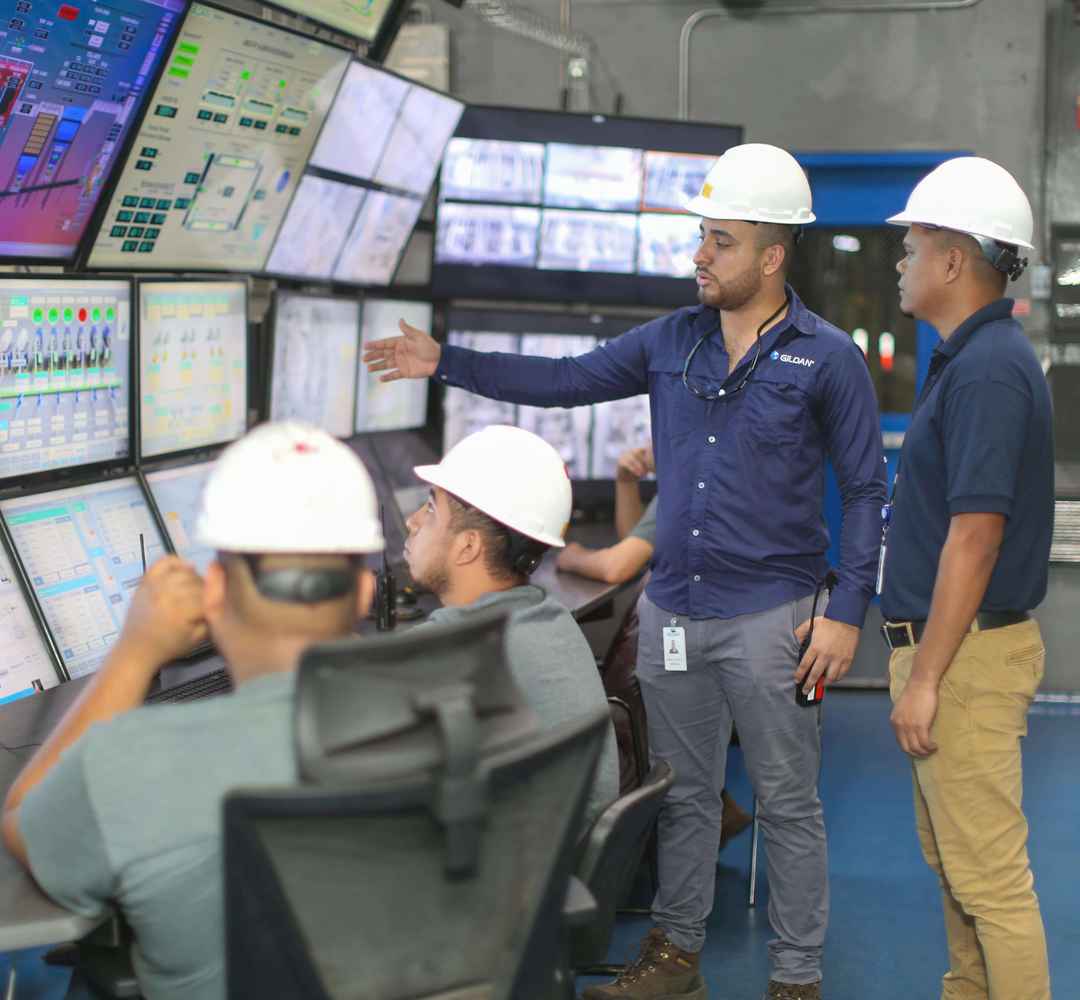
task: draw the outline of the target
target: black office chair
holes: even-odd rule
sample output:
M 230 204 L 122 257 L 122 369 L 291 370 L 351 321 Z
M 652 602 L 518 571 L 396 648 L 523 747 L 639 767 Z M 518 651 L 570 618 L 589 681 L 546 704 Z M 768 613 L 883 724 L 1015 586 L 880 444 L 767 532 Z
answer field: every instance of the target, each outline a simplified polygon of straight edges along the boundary
M 667 762 L 657 761 L 638 788 L 615 801 L 598 817 L 590 831 L 576 871 L 577 876 L 591 892 L 596 904 L 596 915 L 588 925 L 573 930 L 570 935 L 570 960 L 576 974 L 618 974 L 622 967 L 602 964 L 608 952 L 617 908 L 627 895 L 644 854 L 663 800 L 674 781 L 674 771 Z
M 610 719 L 600 710 L 550 732 L 538 733 L 503 660 L 503 618 L 479 616 L 464 626 L 427 626 L 399 636 L 336 643 L 310 650 L 301 664 L 297 688 L 296 727 L 299 769 L 308 786 L 232 793 L 225 802 L 226 942 L 229 998 L 284 996 L 301 1000 L 426 997 L 545 1000 L 566 989 L 556 979 L 565 966 L 561 928 L 580 824 Z

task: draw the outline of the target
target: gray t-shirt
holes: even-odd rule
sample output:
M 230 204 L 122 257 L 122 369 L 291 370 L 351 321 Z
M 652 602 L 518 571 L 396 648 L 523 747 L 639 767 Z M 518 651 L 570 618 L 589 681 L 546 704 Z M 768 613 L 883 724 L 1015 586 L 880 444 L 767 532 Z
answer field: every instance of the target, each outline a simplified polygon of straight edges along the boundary
M 657 508 L 658 498 L 654 497 L 652 501 L 648 504 L 636 525 L 632 528 L 627 537 L 636 537 L 655 547 L 656 539 Z
M 148 705 L 89 729 L 24 800 L 18 818 L 35 879 L 52 898 L 68 909 L 88 917 L 102 912 L 106 900 L 118 902 L 137 937 L 131 953 L 143 994 L 150 1000 L 225 1000 L 223 873 L 221 853 L 222 800 L 226 792 L 238 787 L 291 785 L 297 780 L 292 737 L 292 711 L 295 675 L 291 672 L 255 678 L 228 695 L 180 705 Z
M 470 605 L 437 609 L 429 617 L 429 622 L 459 623 L 480 610 L 502 605 L 512 610 L 507 632 L 507 644 L 511 671 L 531 708 L 535 711 L 543 726 L 554 727 L 579 716 L 583 710 L 606 706 L 606 697 L 592 652 L 581 630 L 568 610 L 535 585 L 527 585 L 485 595 Z M 594 785 L 587 804 L 586 822 L 591 823 L 619 794 L 618 755 L 613 726 L 611 727 L 600 760 Z

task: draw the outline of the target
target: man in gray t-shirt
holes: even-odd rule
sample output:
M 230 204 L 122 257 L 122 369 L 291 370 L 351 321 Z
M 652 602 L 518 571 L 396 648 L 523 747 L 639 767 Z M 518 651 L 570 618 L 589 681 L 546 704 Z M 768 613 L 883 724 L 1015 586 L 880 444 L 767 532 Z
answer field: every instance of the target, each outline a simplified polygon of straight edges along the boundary
M 359 560 L 383 547 L 373 487 L 361 463 L 347 447 L 316 428 L 290 423 L 264 425 L 227 449 L 215 465 L 204 491 L 197 534 L 218 553 L 203 581 L 188 563 L 169 555 L 151 566 L 135 593 L 119 638 L 79 699 L 13 785 L 3 806 L 3 836 L 8 848 L 56 903 L 87 917 L 118 907 L 134 931 L 132 955 L 142 994 L 150 1000 L 225 1000 L 225 980 L 221 816 L 223 795 L 235 787 L 286 785 L 296 782 L 292 730 L 294 669 L 304 648 L 313 643 L 346 636 L 370 604 L 375 582 Z M 209 632 L 224 655 L 236 690 L 230 695 L 187 704 L 142 705 L 156 671 L 204 639 Z
M 444 606 L 432 614 L 431 621 L 457 622 L 483 609 L 499 605 L 511 612 L 506 641 L 509 666 L 526 699 L 544 726 L 555 727 L 607 701 L 589 644 L 568 610 L 528 580 L 547 547 L 561 547 L 573 500 L 565 465 L 555 449 L 532 433 L 516 427 L 492 426 L 467 437 L 448 452 L 439 465 L 417 467 L 418 477 L 433 486 L 425 503 L 407 519 L 409 533 L 404 552 L 413 579 L 436 594 Z M 613 727 L 605 744 L 586 811 L 588 823 L 619 795 L 617 752 Z

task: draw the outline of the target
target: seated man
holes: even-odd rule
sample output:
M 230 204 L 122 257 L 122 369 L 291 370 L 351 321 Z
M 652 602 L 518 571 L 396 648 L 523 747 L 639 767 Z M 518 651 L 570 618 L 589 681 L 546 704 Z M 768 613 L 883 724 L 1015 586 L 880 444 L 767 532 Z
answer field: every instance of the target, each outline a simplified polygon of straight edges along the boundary
M 206 484 L 198 526 L 201 541 L 218 550 L 203 582 L 188 563 L 169 555 L 151 567 L 135 593 L 121 635 L 97 674 L 9 791 L 3 814 L 3 840 L 50 897 L 71 911 L 92 917 L 115 903 L 134 929 L 133 961 L 143 995 L 153 1000 L 224 1000 L 225 988 L 221 820 L 223 794 L 237 786 L 284 785 L 296 781 L 292 726 L 295 666 L 307 645 L 348 635 L 371 602 L 375 581 L 359 560 L 383 547 L 372 481 L 353 452 L 324 432 L 298 423 L 263 425 L 223 452 Z M 227 662 L 236 692 L 202 701 L 142 706 L 156 671 L 204 638 L 208 630 Z
M 554 448 L 530 432 L 513 426 L 490 426 L 460 441 L 437 465 L 416 467 L 417 477 L 433 486 L 425 503 L 406 520 L 409 532 L 404 554 L 414 581 L 432 591 L 444 605 L 430 616 L 429 622 L 457 622 L 479 610 L 499 606 L 512 612 L 507 641 L 510 669 L 542 725 L 557 726 L 591 707 L 605 704 L 605 695 L 588 642 L 568 611 L 528 579 L 548 547 L 561 547 L 571 511 L 571 487 L 564 463 Z M 603 751 L 585 819 L 589 823 L 618 796 L 618 763 L 613 729 Z

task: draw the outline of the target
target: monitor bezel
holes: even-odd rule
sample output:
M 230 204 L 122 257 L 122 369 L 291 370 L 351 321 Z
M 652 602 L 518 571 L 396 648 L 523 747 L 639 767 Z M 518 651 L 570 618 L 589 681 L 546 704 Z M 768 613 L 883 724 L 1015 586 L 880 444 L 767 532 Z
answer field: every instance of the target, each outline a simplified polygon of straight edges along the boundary
M 494 104 L 468 104 L 453 138 L 523 142 L 627 147 L 649 152 L 718 156 L 744 139 L 744 126 L 706 122 L 512 107 Z M 433 295 L 438 299 L 519 300 L 524 287 L 531 302 L 636 306 L 663 309 L 695 304 L 693 279 L 637 273 L 638 250 L 635 246 L 635 270 L 630 273 L 560 270 L 486 264 L 475 265 L 440 263 L 437 256 L 440 196 L 436 204 L 435 235 L 432 246 L 431 283 Z M 692 143 L 663 138 L 677 132 L 715 137 L 728 133 L 706 150 L 704 140 L 695 148 L 685 148 Z M 444 200 L 453 204 L 488 205 L 486 201 L 456 198 Z M 500 202 L 498 207 L 558 208 L 544 205 Z M 598 128 L 607 131 L 607 141 L 599 141 Z M 640 207 L 633 212 L 638 216 L 654 213 Z
M 439 303 L 433 299 L 398 293 L 395 288 L 394 294 L 382 294 L 364 295 L 361 300 L 360 326 L 358 332 L 358 354 L 357 381 L 363 364 L 363 310 L 368 299 L 382 300 L 414 303 L 419 302 L 431 306 L 432 312 L 430 336 L 434 337 L 439 315 Z M 353 430 L 349 439 L 372 435 L 377 436 L 390 433 L 414 433 L 422 431 L 430 424 L 432 409 L 432 393 L 433 381 L 428 378 L 428 393 L 425 405 L 425 418 L 421 424 L 406 428 L 397 427 L 372 430 L 356 430 L 360 397 L 358 387 L 354 388 Z
M 45 631 L 61 675 L 61 683 L 74 679 L 67 667 L 57 642 L 51 631 L 43 606 L 34 590 L 7 520 L 7 514 L 3 509 L 3 504 L 10 500 L 45 496 L 63 490 L 78 489 L 91 486 L 113 484 L 126 479 L 131 480 L 140 492 L 151 513 L 151 518 L 161 537 L 163 551 L 168 551 L 167 533 L 163 531 L 160 523 L 155 516 L 145 485 L 136 468 L 130 467 L 116 470 L 116 474 L 104 477 L 91 474 L 81 476 L 75 481 L 52 483 L 45 489 L 22 489 L 0 491 L 0 532 L 20 576 L 20 582 L 28 596 L 40 625 Z M 88 677 L 98 672 L 94 671 Z
M 215 449 L 221 449 L 244 436 L 250 428 L 249 417 L 253 402 L 250 390 L 253 350 L 252 325 L 250 314 L 252 298 L 252 279 L 250 275 L 237 273 L 233 275 L 212 274 L 203 276 L 187 274 L 182 276 L 160 277 L 151 275 L 139 276 L 134 279 L 134 303 L 139 316 L 138 339 L 135 348 L 135 360 L 134 377 L 136 411 L 133 415 L 133 466 L 153 465 L 161 460 L 194 457 Z M 187 448 L 147 455 L 143 455 L 141 435 L 141 407 L 142 403 L 141 368 L 141 289 L 144 284 L 212 284 L 232 283 L 243 285 L 245 321 L 244 429 L 240 435 L 220 441 L 207 442 Z
M 73 465 L 68 465 L 31 473 L 15 473 L 5 476 L 0 473 L 0 495 L 16 481 L 21 485 L 34 486 L 44 481 L 81 476 L 86 469 L 96 473 L 118 468 L 127 468 L 135 465 L 135 430 L 133 409 L 135 400 L 135 370 L 134 352 L 137 346 L 138 334 L 138 322 L 134 282 L 132 276 L 124 274 L 109 276 L 104 274 L 87 275 L 58 272 L 54 274 L 40 273 L 0 273 L 0 289 L 3 283 L 30 283 L 38 281 L 79 282 L 117 284 L 126 284 L 128 288 L 130 339 L 127 385 L 128 393 L 128 455 Z
M 82 233 L 69 254 L 63 257 L 44 257 L 21 254 L 16 256 L 0 253 L 0 264 L 11 263 L 61 267 L 66 272 L 77 273 L 87 270 L 82 264 L 84 252 L 97 234 L 104 209 L 103 205 L 110 201 L 119 177 L 121 165 L 126 163 L 134 142 L 134 137 L 141 128 L 151 96 L 156 89 L 170 56 L 182 23 L 186 18 L 191 5 L 195 0 L 179 0 L 182 8 L 178 13 L 176 31 L 145 92 L 146 97 L 110 167 L 98 199 Z
M 107 200 L 103 198 L 99 203 L 84 238 L 85 244 L 72 269 L 82 272 L 97 273 L 122 270 L 115 265 L 92 265 L 90 261 L 97 238 L 103 226 L 105 218 L 132 148 L 145 120 L 148 101 L 124 151 L 122 166 L 114 171 Z M 297 28 L 250 15 L 224 5 L 216 0 L 185 0 L 186 6 L 183 20 L 173 39 L 151 93 L 156 93 L 165 65 L 170 62 L 192 8 L 198 4 L 241 19 L 324 45 L 350 57 L 356 55 L 352 50 L 338 43 L 314 36 Z M 262 269 L 239 271 L 201 261 L 198 268 L 150 264 L 139 266 L 139 261 L 134 259 L 123 270 L 139 273 L 169 275 L 195 273 L 210 273 L 218 275 L 242 275 L 265 274 Z M 295 194 L 295 189 L 270 241 L 267 260 Z M 312 147 L 318 142 L 325 124 L 324 117 Z M 300 176 L 307 170 L 307 164 L 305 160 Z M 346 58 L 346 67 L 352 59 Z
M 267 363 L 265 367 L 266 386 L 263 395 L 264 412 L 266 421 L 272 422 L 274 366 L 277 338 L 277 322 L 279 314 L 279 297 L 283 295 L 311 299 L 356 301 L 357 309 L 357 324 L 355 334 L 357 354 L 357 368 L 360 364 L 362 344 L 361 338 L 363 309 L 363 297 L 356 295 L 346 295 L 318 292 L 309 288 L 301 289 L 279 286 L 274 289 L 264 322 L 267 331 L 263 339 L 267 349 Z M 356 372 L 354 370 L 351 382 L 352 404 L 350 408 L 352 425 L 354 425 L 357 402 Z M 332 435 L 343 441 L 353 437 L 356 431 L 351 431 L 344 436 Z

